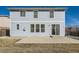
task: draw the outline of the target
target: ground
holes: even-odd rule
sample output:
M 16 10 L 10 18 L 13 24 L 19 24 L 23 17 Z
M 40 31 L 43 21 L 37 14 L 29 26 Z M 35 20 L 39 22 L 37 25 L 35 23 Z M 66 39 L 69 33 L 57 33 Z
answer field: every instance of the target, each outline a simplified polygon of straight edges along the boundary
M 32 36 L 24 37 L 19 41 L 15 43 L 21 43 L 30 44 L 34 43 L 33 44 L 37 43 L 41 44 L 39 43 L 43 44 L 47 44 L 58 43 L 79 43 L 79 40 L 75 39 L 72 38 L 74 37 L 70 37 L 58 36 L 54 35 L 56 36 L 50 36 L 52 37 L 48 36 Z
M 22 38 L 19 38 L 15 39 L 17 38 L 5 37 L 0 37 L 0 52 L 5 53 L 27 53 L 25 52 L 29 53 L 33 53 L 31 52 L 36 53 L 50 53 L 55 52 L 53 53 L 58 53 L 62 52 L 62 53 L 66 52 L 70 53 L 73 52 L 71 53 L 75 52 L 79 52 L 79 45 L 78 41 L 79 41 L 78 39 L 73 39 L 72 38 L 73 37 L 66 37 L 56 36 L 51 38 L 54 40 L 57 38 L 59 38 L 56 40 L 60 39 L 60 37 L 62 41 L 63 38 L 67 39 L 67 42 L 68 42 L 68 40 L 71 42 L 71 39 L 72 39 L 72 42 L 77 42 L 77 43 L 67 43 L 65 42 L 66 43 L 61 43 L 60 40 L 59 41 L 60 43 L 50 43 L 52 44 L 47 43 L 47 42 L 43 44 L 44 43 L 39 44 L 41 43 L 35 43 L 35 45 L 32 41 L 31 45 L 29 42 L 28 44 L 24 43 L 18 43 L 16 42 L 21 42 L 22 41 Z M 25 39 L 26 38 L 23 39 L 24 41 Z M 42 39 L 44 39 L 43 37 Z M 66 40 L 65 39 L 65 41 L 66 41 Z

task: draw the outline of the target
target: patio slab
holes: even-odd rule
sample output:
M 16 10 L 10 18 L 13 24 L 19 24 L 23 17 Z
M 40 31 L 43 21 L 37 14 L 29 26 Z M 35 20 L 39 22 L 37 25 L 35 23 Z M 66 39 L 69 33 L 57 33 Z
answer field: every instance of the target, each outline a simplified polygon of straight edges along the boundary
M 40 43 L 45 44 L 46 42 L 46 44 L 59 43 L 75 43 L 73 44 L 78 43 L 79 43 L 79 40 L 70 38 L 69 37 L 57 36 L 53 36 L 52 38 L 48 36 L 28 36 L 30 37 L 25 37 L 20 40 L 21 41 L 15 42 L 18 43 L 22 43 L 29 44 L 36 43 Z

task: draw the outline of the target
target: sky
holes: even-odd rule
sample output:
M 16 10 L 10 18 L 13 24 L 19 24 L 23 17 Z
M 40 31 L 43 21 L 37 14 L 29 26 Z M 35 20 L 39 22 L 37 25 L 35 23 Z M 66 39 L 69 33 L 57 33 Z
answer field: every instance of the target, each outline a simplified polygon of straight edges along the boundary
M 47 7 L 45 8 L 53 7 L 51 8 L 55 7 L 59 7 L 58 8 L 62 7 L 67 8 L 66 12 L 65 23 L 66 26 L 70 26 L 79 25 L 79 6 L 40 6 L 39 7 L 39 8 L 43 7 L 41 8 Z M 9 15 L 9 10 L 6 8 L 30 8 L 33 7 L 31 8 L 38 7 L 38 6 L 0 6 L 0 7 L 0 14 L 3 15 Z

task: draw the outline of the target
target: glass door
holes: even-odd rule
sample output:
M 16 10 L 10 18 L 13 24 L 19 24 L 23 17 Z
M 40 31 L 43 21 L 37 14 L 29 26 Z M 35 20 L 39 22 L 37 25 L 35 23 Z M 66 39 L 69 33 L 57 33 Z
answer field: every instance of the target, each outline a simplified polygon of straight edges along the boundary
M 55 24 L 52 24 L 52 35 L 55 35 Z
M 60 35 L 60 24 L 52 24 L 52 35 Z

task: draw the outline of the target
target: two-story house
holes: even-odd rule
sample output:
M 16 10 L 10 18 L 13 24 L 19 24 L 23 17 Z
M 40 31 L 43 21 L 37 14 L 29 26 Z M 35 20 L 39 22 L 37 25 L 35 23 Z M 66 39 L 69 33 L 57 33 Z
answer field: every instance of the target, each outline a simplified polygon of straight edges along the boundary
M 64 36 L 65 34 L 65 8 L 41 8 L 37 7 L 39 8 L 9 8 L 10 12 L 10 20 L 11 18 L 10 24 L 11 22 L 10 31 L 10 36 L 44 36 L 57 35 Z

